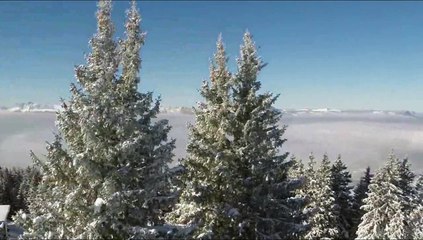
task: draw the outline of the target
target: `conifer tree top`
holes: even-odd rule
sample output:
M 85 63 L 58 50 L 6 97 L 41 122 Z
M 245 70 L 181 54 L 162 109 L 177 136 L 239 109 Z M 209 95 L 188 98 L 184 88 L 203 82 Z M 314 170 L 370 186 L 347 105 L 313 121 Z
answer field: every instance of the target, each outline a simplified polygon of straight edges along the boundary
M 141 16 L 137 8 L 136 1 L 133 0 L 131 3 L 131 7 L 127 10 L 127 20 L 125 24 L 125 28 L 126 38 L 123 43 L 121 47 L 122 55 L 122 63 L 123 67 L 122 71 L 123 81 L 126 87 L 135 91 L 139 82 L 139 78 L 138 73 L 141 66 L 141 59 L 139 53 L 141 47 L 144 43 L 144 39 L 145 35 L 141 30 L 140 23 L 141 25 Z
M 249 93 L 244 90 L 250 90 L 254 93 L 260 89 L 261 83 L 257 80 L 257 76 L 260 70 L 265 66 L 260 58 L 257 54 L 257 49 L 251 33 L 249 31 L 245 31 L 243 38 L 243 44 L 241 45 L 239 58 L 237 59 L 238 67 L 238 71 L 236 79 L 237 83 L 242 85 L 240 95 L 246 97 Z

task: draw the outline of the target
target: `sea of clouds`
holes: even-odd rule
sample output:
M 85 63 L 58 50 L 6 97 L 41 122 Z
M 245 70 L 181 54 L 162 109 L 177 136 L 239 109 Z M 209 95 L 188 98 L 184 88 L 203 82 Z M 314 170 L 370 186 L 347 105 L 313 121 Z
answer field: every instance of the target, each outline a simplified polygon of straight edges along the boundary
M 284 136 L 288 139 L 281 151 L 287 151 L 306 161 L 311 151 L 319 161 L 325 152 L 334 161 L 339 153 L 349 167 L 354 179 L 358 179 L 368 165 L 373 169 L 380 168 L 384 164 L 389 153 L 393 151 L 400 157 L 408 157 L 414 171 L 418 173 L 423 173 L 423 117 L 418 114 L 407 112 L 353 111 L 339 111 L 325 109 L 321 110 L 293 110 L 285 112 L 280 124 L 288 126 Z M 32 161 L 29 156 L 29 150 L 33 151 L 42 158 L 45 153 L 46 141 L 51 141 L 54 137 L 53 133 L 57 131 L 55 127 L 55 113 L 47 111 L 42 112 L 20 111 L 8 111 L 2 110 L 0 114 L 0 166 L 13 167 L 24 167 L 30 165 Z M 158 117 L 168 119 L 173 128 L 169 136 L 176 139 L 175 159 L 174 164 L 186 155 L 187 133 L 187 125 L 194 122 L 194 116 L 186 108 L 165 110 Z

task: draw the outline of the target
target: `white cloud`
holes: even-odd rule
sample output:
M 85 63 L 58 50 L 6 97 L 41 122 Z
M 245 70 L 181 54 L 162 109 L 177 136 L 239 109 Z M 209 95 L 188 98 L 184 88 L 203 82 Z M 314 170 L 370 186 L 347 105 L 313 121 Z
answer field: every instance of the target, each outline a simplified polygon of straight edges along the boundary
M 352 173 L 357 179 L 368 165 L 375 170 L 383 165 L 387 156 L 392 149 L 401 157 L 408 155 L 413 168 L 417 172 L 423 173 L 423 119 L 410 117 L 384 114 L 374 114 L 370 113 L 351 113 L 326 113 L 312 114 L 307 113 L 295 115 L 291 114 L 285 114 L 281 123 L 289 125 L 285 135 L 288 140 L 282 150 L 290 152 L 306 161 L 308 156 L 311 151 L 319 158 L 326 152 L 333 161 L 340 152 Z M 38 154 L 45 154 L 45 141 L 53 139 L 54 123 L 55 117 L 54 113 L 0 113 L 0 165 L 13 166 L 25 166 L 31 163 L 29 156 L 29 149 Z M 194 122 L 194 116 L 189 114 L 173 113 L 160 114 L 160 118 L 168 118 L 172 127 L 170 138 L 176 138 L 175 160 L 184 157 L 186 153 L 187 135 L 187 122 Z

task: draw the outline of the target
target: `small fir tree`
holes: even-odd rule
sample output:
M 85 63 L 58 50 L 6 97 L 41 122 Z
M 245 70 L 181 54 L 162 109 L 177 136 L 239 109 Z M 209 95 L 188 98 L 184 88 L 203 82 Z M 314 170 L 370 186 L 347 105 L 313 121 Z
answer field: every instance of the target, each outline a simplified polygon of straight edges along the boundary
M 309 230 L 305 233 L 304 238 L 307 239 L 324 238 L 329 239 L 338 238 L 339 234 L 338 227 L 334 193 L 332 189 L 331 166 L 327 155 L 324 155 L 319 169 L 315 172 L 314 177 L 311 178 L 309 185 L 310 199 L 308 205 L 308 207 L 310 214 L 307 221 L 309 225 Z
M 413 198 L 413 203 L 414 207 L 411 211 L 409 220 L 409 224 L 411 229 L 413 239 L 423 239 L 423 175 L 421 175 L 416 178 L 416 182 L 414 188 L 415 192 L 415 196 Z
M 352 227 L 352 216 L 351 205 L 352 201 L 351 196 L 351 188 L 353 188 L 349 185 L 351 182 L 351 174 L 347 170 L 347 168 L 341 159 L 340 154 L 337 159 L 333 165 L 331 170 L 332 178 L 332 189 L 334 193 L 336 211 L 338 220 L 338 226 L 339 236 L 342 238 L 350 238 L 348 230 Z
M 257 49 L 250 33 L 246 31 L 237 64 L 238 70 L 234 77 L 233 94 L 233 112 L 234 116 L 233 129 L 233 148 L 238 159 L 237 172 L 241 178 L 245 191 L 241 193 L 239 209 L 242 217 L 240 228 L 240 236 L 244 238 L 285 238 L 297 230 L 292 224 L 291 211 L 287 203 L 289 196 L 287 191 L 288 187 L 287 172 L 290 164 L 286 160 L 288 153 L 279 153 L 281 147 L 286 140 L 283 136 L 286 126 L 280 127 L 281 112 L 273 107 L 278 95 L 274 96 L 270 93 L 258 94 L 261 86 L 258 76 L 265 65 L 257 53 Z
M 356 234 L 359 223 L 360 224 L 362 216 L 363 216 L 365 212 L 361 207 L 364 204 L 363 201 L 367 196 L 368 188 L 373 177 L 373 175 L 370 171 L 370 167 L 367 167 L 363 177 L 362 176 L 359 182 L 354 189 L 353 193 L 352 206 L 351 205 L 352 210 L 351 215 L 352 213 L 352 225 L 349 231 L 349 234 L 350 238 L 354 239 L 357 237 Z
M 305 214 L 303 212 L 304 207 L 307 202 L 307 184 L 309 179 L 306 174 L 305 175 L 306 170 L 303 163 L 301 159 L 297 159 L 294 155 L 291 159 L 292 164 L 289 172 L 288 177 L 291 182 L 292 189 L 290 189 L 291 195 L 289 202 L 292 209 L 293 222 L 297 224 L 297 229 L 295 233 L 292 238 L 298 239 L 303 235 L 307 228 L 307 224 L 304 224 L 307 219 Z M 312 159 L 313 157 L 311 154 L 310 156 Z
M 402 162 L 392 154 L 389 157 L 387 165 L 378 172 L 369 185 L 369 191 L 366 198 L 363 200 L 364 204 L 362 208 L 365 212 L 358 227 L 357 234 L 357 239 L 406 239 L 410 238 L 411 234 L 409 226 L 405 223 L 408 221 L 408 216 L 404 213 L 405 199 L 403 193 L 403 189 L 399 186 L 401 181 L 401 177 L 404 176 L 401 172 L 401 168 Z

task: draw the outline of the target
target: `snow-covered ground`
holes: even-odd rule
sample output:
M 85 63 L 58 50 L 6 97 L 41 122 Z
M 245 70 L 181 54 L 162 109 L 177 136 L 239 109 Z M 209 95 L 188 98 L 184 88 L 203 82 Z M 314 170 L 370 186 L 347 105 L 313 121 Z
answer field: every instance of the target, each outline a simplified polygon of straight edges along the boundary
M 408 156 L 415 172 L 423 173 L 423 114 L 406 111 L 345 111 L 323 108 L 317 109 L 285 110 L 281 124 L 288 125 L 285 136 L 288 140 L 284 146 L 285 150 L 305 160 L 311 151 L 319 158 L 325 151 L 333 161 L 340 152 L 355 178 L 359 177 L 366 167 L 378 168 L 383 164 L 389 152 L 393 150 L 401 157 Z M 49 108 L 45 106 L 33 107 L 22 105 L 20 110 L 3 108 L 0 112 L 0 165 L 11 166 L 26 166 L 31 163 L 28 150 L 32 150 L 39 155 L 44 154 L 45 142 L 53 139 L 53 132 L 56 131 L 54 124 L 57 107 Z M 187 123 L 194 122 L 194 117 L 190 112 L 190 108 L 164 108 L 160 118 L 168 118 L 173 128 L 170 136 L 176 139 L 175 161 L 185 156 L 185 148 L 187 141 Z

